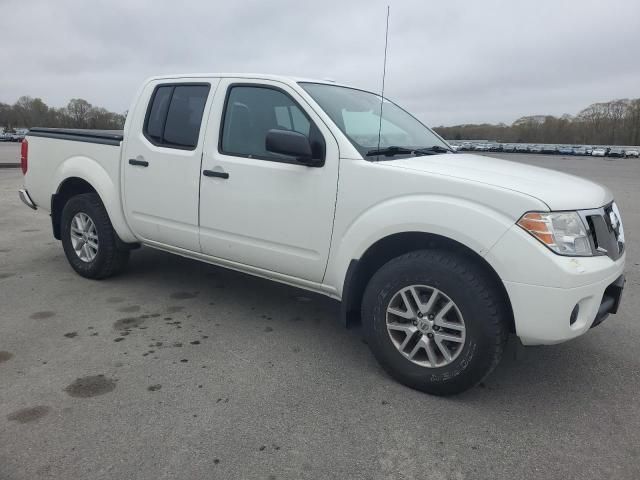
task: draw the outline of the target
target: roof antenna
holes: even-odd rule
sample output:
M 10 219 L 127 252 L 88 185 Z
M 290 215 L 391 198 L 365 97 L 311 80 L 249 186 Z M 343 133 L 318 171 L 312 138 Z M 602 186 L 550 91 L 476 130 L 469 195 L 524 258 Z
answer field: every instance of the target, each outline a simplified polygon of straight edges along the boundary
M 379 129 L 377 150 L 380 150 L 382 119 L 384 96 L 385 81 L 386 71 L 387 51 L 388 41 L 389 17 L 390 8 L 388 5 L 387 8 L 386 24 L 385 39 L 384 59 L 383 66 L 382 86 L 381 95 L 380 112 L 379 123 Z

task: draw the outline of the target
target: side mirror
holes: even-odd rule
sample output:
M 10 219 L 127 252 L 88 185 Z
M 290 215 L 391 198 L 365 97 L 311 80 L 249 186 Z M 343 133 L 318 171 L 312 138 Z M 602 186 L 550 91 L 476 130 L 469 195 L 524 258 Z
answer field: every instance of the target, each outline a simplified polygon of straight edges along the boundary
M 265 144 L 266 150 L 272 152 L 295 157 L 298 162 L 310 166 L 315 166 L 322 163 L 313 159 L 312 149 L 308 137 L 300 133 L 292 131 L 275 129 L 271 129 L 267 133 Z

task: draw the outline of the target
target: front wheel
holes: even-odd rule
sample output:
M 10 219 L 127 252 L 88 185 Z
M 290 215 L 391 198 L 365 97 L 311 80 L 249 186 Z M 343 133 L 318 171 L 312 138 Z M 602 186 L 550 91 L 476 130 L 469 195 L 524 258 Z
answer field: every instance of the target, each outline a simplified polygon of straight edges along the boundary
M 129 250 L 118 249 L 117 235 L 113 228 L 104 205 L 96 193 L 87 193 L 72 197 L 64 206 L 61 218 L 61 235 L 64 252 L 72 268 L 83 277 L 94 279 L 102 279 L 118 273 L 125 268 L 129 257 Z
M 482 381 L 498 364 L 508 336 L 508 311 L 503 298 L 493 279 L 477 264 L 464 256 L 447 251 L 423 250 L 409 253 L 391 260 L 375 273 L 365 291 L 362 307 L 364 330 L 368 343 L 379 363 L 392 377 L 411 388 L 437 395 L 451 395 L 467 390 Z

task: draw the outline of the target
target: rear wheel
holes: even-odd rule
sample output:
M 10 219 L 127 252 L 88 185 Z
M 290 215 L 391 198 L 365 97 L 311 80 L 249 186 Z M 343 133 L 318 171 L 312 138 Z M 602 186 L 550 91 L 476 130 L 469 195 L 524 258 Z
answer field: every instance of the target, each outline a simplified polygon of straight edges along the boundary
M 64 251 L 69 262 L 74 270 L 83 277 L 94 279 L 102 279 L 113 275 L 123 270 L 128 262 L 129 250 L 119 249 L 117 235 L 112 226 L 106 210 L 99 197 L 96 193 L 86 193 L 72 197 L 64 206 L 61 218 L 61 237 Z
M 508 316 L 504 300 L 493 280 L 482 268 L 463 256 L 448 251 L 424 250 L 410 253 L 391 260 L 375 273 L 365 291 L 362 308 L 364 329 L 368 343 L 379 363 L 393 378 L 410 387 L 435 395 L 450 395 L 469 389 L 484 379 L 498 364 L 508 336 Z

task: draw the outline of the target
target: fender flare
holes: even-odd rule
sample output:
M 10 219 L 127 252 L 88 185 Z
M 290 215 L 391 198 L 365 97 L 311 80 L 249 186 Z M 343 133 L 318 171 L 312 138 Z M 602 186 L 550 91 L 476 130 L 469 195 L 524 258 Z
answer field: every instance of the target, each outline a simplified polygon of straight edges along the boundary
M 75 156 L 69 158 L 62 163 L 54 173 L 52 184 L 56 186 L 52 194 L 52 198 L 59 193 L 64 182 L 72 178 L 78 178 L 88 183 L 98 194 L 107 212 L 114 229 L 122 241 L 128 243 L 139 242 L 127 223 L 122 210 L 121 195 L 118 185 L 114 184 L 112 175 L 119 179 L 119 167 L 111 174 L 98 162 L 87 156 Z

